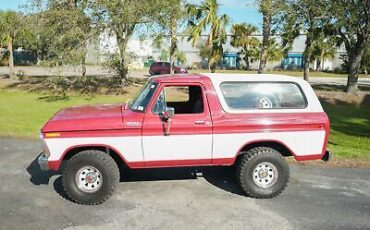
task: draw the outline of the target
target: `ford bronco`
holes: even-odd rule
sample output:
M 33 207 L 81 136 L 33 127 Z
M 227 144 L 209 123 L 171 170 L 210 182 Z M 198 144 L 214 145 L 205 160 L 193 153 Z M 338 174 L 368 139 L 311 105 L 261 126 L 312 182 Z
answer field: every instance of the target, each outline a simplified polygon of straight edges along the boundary
M 298 161 L 320 159 L 328 161 L 330 154 L 326 151 L 329 133 L 329 120 L 311 86 L 305 81 L 297 78 L 277 75 L 217 74 L 187 74 L 183 75 L 164 75 L 151 77 L 133 102 L 129 104 L 86 106 L 67 108 L 56 113 L 41 129 L 41 140 L 45 149 L 38 159 L 41 170 L 60 170 L 63 161 L 62 183 L 66 193 L 75 202 L 89 205 L 102 203 L 111 196 L 120 179 L 119 167 L 124 166 L 132 169 L 147 168 L 201 166 L 235 166 L 236 176 L 241 188 L 248 196 L 256 198 L 272 198 L 281 193 L 287 185 L 289 177 L 289 167 L 284 157 L 292 156 Z

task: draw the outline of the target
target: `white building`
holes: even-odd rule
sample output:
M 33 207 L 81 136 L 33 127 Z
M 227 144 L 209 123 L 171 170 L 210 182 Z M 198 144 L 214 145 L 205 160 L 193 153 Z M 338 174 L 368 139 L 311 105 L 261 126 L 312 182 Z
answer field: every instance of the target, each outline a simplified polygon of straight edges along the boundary
M 151 39 L 141 40 L 133 37 L 128 43 L 127 51 L 132 58 L 131 59 L 130 68 L 139 69 L 144 67 L 144 63 L 150 58 L 156 61 L 162 60 L 164 58 L 164 52 L 168 52 L 169 46 L 169 40 L 163 42 L 162 46 L 159 48 L 155 47 Z M 113 54 L 119 52 L 116 38 L 108 33 L 102 33 L 97 41 L 91 42 L 88 48 L 88 62 L 94 64 L 101 64 L 107 57 L 107 55 Z M 287 57 L 280 61 L 276 62 L 268 62 L 266 65 L 266 69 L 274 69 L 279 68 L 290 69 L 299 69 L 303 68 L 303 54 L 305 47 L 305 35 L 300 35 L 294 40 L 291 51 L 289 52 Z M 184 53 L 186 58 L 186 62 L 180 64 L 185 67 L 191 67 L 200 66 L 204 68 L 207 66 L 207 62 L 199 56 L 199 50 L 196 46 L 192 46 L 191 41 L 187 41 L 187 37 L 178 36 L 178 50 Z M 225 68 L 235 68 L 239 49 L 236 48 L 230 45 L 230 36 L 228 41 L 224 46 L 224 57 L 223 64 Z M 338 49 L 333 59 L 329 59 L 321 60 L 321 65 L 323 70 L 334 70 L 341 67 L 343 62 L 340 57 L 346 51 L 342 48 Z M 258 69 L 258 61 L 250 62 L 251 69 Z M 316 63 L 314 60 L 310 65 L 312 69 L 316 69 Z M 262 40 L 262 35 L 255 35 L 258 39 Z M 203 36 L 203 40 L 205 40 L 207 36 Z M 280 42 L 278 37 L 276 37 L 278 43 Z
M 97 40 L 90 41 L 88 48 L 87 62 L 93 64 L 100 64 L 104 62 L 111 55 L 119 53 L 119 50 L 116 37 L 109 33 L 106 32 L 101 34 Z M 129 68 L 134 69 L 142 69 L 144 66 L 144 61 L 153 54 L 152 41 L 148 39 L 147 40 L 133 39 L 129 39 L 127 46 L 127 54 L 131 57 L 130 60 Z

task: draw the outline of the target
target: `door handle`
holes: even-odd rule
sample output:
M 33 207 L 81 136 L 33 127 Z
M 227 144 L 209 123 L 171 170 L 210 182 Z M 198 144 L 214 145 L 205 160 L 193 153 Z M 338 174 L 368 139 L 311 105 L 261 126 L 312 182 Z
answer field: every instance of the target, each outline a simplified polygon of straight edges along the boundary
M 202 125 L 206 124 L 206 121 L 202 120 L 197 120 L 196 122 L 195 120 L 195 125 Z

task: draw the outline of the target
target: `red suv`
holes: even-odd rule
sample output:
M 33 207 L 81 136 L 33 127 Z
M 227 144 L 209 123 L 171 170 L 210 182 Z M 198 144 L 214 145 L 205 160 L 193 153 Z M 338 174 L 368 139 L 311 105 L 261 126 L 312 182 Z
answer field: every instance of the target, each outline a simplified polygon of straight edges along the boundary
M 152 75 L 169 74 L 170 74 L 170 68 L 171 64 L 168 62 L 155 62 L 150 66 L 149 70 L 149 74 Z M 187 69 L 182 68 L 177 66 L 174 66 L 174 73 L 177 74 L 184 73 L 188 73 Z

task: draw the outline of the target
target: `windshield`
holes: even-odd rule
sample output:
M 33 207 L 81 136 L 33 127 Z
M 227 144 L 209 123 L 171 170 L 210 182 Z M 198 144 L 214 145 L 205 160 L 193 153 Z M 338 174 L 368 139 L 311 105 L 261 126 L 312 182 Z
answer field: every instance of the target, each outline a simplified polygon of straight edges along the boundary
M 145 111 L 145 110 L 149 103 L 156 89 L 158 84 L 156 82 L 148 81 L 140 91 L 139 93 L 133 102 L 130 106 L 130 109 L 135 111 L 139 111 L 141 112 Z

